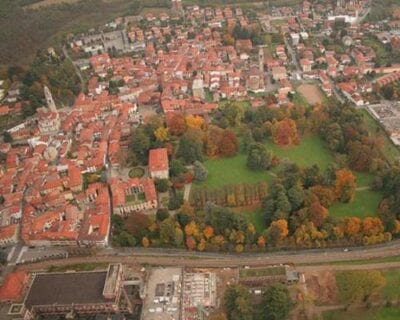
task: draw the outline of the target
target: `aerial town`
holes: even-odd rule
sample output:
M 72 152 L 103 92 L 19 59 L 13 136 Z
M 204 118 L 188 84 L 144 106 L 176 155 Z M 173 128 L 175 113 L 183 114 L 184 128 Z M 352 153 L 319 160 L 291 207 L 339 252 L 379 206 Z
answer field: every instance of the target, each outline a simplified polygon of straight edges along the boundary
M 400 242 L 400 72 L 400 4 L 389 0 L 390 14 L 383 19 L 373 19 L 376 0 L 295 1 L 291 4 L 264 1 L 248 4 L 209 5 L 209 1 L 167 0 L 165 8 L 146 8 L 134 15 L 115 17 L 93 28 L 68 32 L 58 43 L 39 51 L 27 71 L 0 73 L 0 243 L 4 262 L 1 268 L 0 319 L 141 319 L 145 320 L 334 319 L 400 319 Z M 360 270 L 350 264 L 369 260 Z M 388 267 L 371 267 L 382 259 Z M 275 295 L 280 295 L 280 305 L 275 304 Z M 343 268 L 329 268 L 330 262 Z M 25 1 L 34 4 L 48 1 Z

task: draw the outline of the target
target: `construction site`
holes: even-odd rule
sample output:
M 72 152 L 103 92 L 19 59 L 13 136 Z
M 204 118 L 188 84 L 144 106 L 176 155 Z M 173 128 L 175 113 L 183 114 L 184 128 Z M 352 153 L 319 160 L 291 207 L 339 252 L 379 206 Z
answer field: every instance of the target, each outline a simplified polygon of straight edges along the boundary
M 208 316 L 213 309 L 217 307 L 217 277 L 216 273 L 208 271 L 202 272 L 197 272 L 180 268 L 156 268 L 149 271 L 146 281 L 145 297 L 143 308 L 142 319 L 151 320 L 160 320 L 165 319 L 176 320 L 180 319 L 187 320 L 201 320 Z

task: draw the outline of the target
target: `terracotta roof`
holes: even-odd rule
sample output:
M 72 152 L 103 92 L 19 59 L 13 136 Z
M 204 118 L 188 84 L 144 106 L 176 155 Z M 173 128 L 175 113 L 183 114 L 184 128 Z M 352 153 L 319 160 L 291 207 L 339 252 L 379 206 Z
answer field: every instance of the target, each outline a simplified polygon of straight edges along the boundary
M 22 295 L 28 276 L 24 271 L 17 271 L 7 275 L 3 284 L 0 288 L 0 301 L 4 302 L 5 301 L 16 301 L 21 299 Z
M 166 148 L 160 148 L 158 149 L 154 149 L 150 150 L 149 157 L 149 168 L 150 172 L 167 170 L 169 169 L 168 160 L 168 153 Z

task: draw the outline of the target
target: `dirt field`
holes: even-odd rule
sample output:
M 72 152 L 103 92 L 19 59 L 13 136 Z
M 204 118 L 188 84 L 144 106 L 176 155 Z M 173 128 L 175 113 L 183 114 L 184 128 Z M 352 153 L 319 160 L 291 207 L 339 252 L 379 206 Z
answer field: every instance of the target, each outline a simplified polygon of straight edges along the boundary
M 322 94 L 320 90 L 317 85 L 309 84 L 301 84 L 297 89 L 298 92 L 303 95 L 309 104 L 313 105 L 317 103 L 321 103 L 322 101 Z
M 309 272 L 305 273 L 306 287 L 307 285 L 308 292 L 316 302 L 318 304 L 333 304 L 336 302 L 336 298 L 337 290 L 336 285 L 335 272 L 331 271 L 320 271 L 318 272 Z

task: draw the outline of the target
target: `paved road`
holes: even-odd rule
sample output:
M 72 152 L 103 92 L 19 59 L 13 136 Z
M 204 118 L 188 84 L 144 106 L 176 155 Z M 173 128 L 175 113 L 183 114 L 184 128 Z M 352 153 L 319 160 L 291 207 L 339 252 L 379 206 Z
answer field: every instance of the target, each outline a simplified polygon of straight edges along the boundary
M 19 266 L 26 270 L 42 270 L 52 265 L 65 265 L 77 263 L 109 263 L 146 264 L 167 266 L 212 267 L 263 266 L 268 265 L 288 263 L 300 264 L 323 263 L 348 260 L 382 258 L 400 255 L 400 241 L 394 241 L 388 244 L 366 248 L 356 248 L 346 252 L 340 249 L 278 252 L 274 253 L 250 254 L 243 254 L 239 255 L 214 253 L 202 253 L 177 250 L 147 249 L 134 249 L 128 250 L 106 249 L 98 253 L 97 256 L 71 258 L 41 262 Z M 299 268 L 303 269 L 312 268 L 312 270 L 340 269 L 387 268 L 400 268 L 400 261 L 398 262 L 389 262 L 385 263 L 362 265 L 334 265 L 300 266 Z

